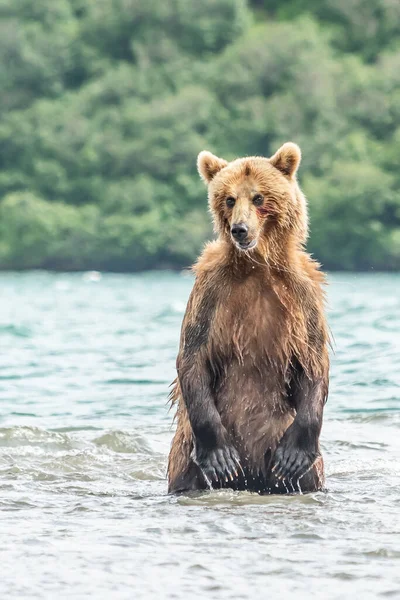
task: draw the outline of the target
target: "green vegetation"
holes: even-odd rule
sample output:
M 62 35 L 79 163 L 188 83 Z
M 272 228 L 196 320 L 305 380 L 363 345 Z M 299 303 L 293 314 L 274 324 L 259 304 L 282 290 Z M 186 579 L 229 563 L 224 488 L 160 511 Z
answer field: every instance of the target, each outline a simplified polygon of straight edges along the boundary
M 309 199 L 312 229 L 309 249 L 330 269 L 400 269 L 400 2 L 385 0 L 191 0 L 0 0 L 0 268 L 116 269 L 129 270 L 190 264 L 211 230 L 206 209 L 206 193 L 195 170 L 196 153 L 205 148 L 227 158 L 249 154 L 270 155 L 283 141 L 295 140 L 304 150 L 300 181 Z

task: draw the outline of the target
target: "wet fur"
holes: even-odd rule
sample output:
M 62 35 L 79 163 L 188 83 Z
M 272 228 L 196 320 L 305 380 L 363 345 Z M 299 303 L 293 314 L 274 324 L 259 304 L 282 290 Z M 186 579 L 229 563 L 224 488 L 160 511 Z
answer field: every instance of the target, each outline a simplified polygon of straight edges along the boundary
M 303 249 L 308 227 L 306 203 L 295 178 L 301 152 L 294 144 L 286 144 L 270 159 L 255 157 L 242 159 L 229 163 L 208 153 L 200 153 L 198 167 L 208 186 L 210 207 L 219 239 L 208 244 L 193 269 L 196 277 L 183 322 L 177 365 L 178 374 L 171 396 L 173 404 L 177 405 L 177 427 L 169 456 L 168 473 L 170 493 L 208 488 L 203 471 L 193 460 L 193 447 L 199 447 L 206 454 L 214 448 L 232 446 L 237 450 L 242 468 L 233 479 L 219 477 L 212 487 L 228 487 L 268 493 L 282 493 L 322 489 L 324 482 L 323 460 L 319 452 L 319 439 L 324 405 L 328 394 L 328 336 L 324 313 L 323 275 L 318 266 Z M 234 212 L 227 210 L 225 200 L 230 194 L 236 197 L 236 218 L 245 219 L 257 241 L 256 249 L 247 252 L 238 250 L 232 242 L 230 231 Z M 301 453 L 312 456 L 309 470 L 299 479 L 278 478 L 272 469 L 277 460 L 283 465 Z M 263 207 L 253 207 L 250 200 L 255 189 L 264 195 Z

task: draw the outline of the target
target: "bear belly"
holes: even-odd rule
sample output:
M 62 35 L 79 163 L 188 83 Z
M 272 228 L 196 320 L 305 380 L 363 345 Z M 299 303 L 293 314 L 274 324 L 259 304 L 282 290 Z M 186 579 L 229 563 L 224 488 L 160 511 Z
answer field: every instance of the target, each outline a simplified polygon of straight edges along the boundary
M 215 398 L 216 405 L 221 417 L 222 422 L 247 469 L 267 476 L 271 468 L 270 461 L 279 441 L 294 419 L 295 413 L 286 396 L 283 375 L 279 376 L 276 369 L 265 367 L 260 369 L 233 361 L 226 372 L 223 383 L 219 385 Z

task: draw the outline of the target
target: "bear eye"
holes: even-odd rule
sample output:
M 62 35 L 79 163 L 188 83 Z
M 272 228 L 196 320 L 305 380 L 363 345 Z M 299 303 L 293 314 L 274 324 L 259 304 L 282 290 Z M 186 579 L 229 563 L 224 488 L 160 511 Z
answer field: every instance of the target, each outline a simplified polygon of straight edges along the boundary
M 261 206 L 263 203 L 263 196 L 260 194 L 256 194 L 253 198 L 253 204 L 256 206 Z
M 232 208 L 235 204 L 235 198 L 231 197 L 227 197 L 226 200 L 226 205 L 230 208 Z

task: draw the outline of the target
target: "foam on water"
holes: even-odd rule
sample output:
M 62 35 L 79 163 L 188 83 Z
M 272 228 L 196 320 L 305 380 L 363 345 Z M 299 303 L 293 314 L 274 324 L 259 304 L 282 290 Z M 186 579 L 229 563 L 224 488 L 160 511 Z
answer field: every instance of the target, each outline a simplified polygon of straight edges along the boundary
M 305 495 L 263 496 L 226 490 L 176 497 L 166 495 L 166 461 L 173 430 L 166 403 L 169 383 L 173 380 L 180 325 L 192 280 L 176 274 L 108 275 L 1 274 L 0 340 L 4 349 L 0 373 L 0 546 L 1 558 L 0 597 L 5 599 L 106 598 L 131 600 L 152 598 L 245 599 L 271 596 L 326 599 L 400 597 L 400 518 L 399 511 L 400 467 L 400 277 L 392 275 L 332 275 L 329 291 L 329 320 L 335 340 L 330 393 L 322 436 L 327 472 L 327 492 Z

